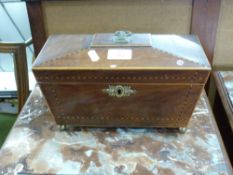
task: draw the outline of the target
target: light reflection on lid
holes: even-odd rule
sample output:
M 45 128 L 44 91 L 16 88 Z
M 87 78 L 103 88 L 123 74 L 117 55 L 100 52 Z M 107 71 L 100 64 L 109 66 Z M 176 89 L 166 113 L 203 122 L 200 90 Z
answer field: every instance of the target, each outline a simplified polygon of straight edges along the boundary
M 88 55 L 92 62 L 96 62 L 100 60 L 100 58 L 96 51 L 94 50 L 89 50 L 88 53 Z
M 176 64 L 179 66 L 183 66 L 184 62 L 185 61 L 178 59 L 180 60 L 177 60 Z
M 110 68 L 116 68 L 118 66 L 116 64 L 112 64 L 111 63 Z

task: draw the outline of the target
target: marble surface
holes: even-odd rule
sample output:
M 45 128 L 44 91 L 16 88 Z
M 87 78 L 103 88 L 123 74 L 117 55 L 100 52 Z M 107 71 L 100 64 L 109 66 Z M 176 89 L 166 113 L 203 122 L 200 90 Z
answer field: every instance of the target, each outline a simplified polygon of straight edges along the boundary
M 185 134 L 181 134 L 175 130 L 159 129 L 125 129 L 121 128 L 113 129 L 93 129 L 69 127 L 67 131 L 61 131 L 55 122 L 47 106 L 39 88 L 40 87 L 36 87 L 23 109 L 3 146 L 0 151 L 0 174 L 15 174 L 19 173 L 26 174 L 71 174 L 94 175 L 125 175 L 129 174 L 136 175 L 148 175 L 152 174 L 167 175 L 227 175 L 232 174 L 232 170 L 222 148 L 215 122 L 205 94 L 203 93 L 196 107 Z

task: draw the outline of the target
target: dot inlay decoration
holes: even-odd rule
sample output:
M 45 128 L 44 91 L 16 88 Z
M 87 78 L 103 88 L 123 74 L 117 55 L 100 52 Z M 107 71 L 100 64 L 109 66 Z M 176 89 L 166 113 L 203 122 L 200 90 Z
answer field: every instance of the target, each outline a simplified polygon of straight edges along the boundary
M 47 76 L 39 75 L 41 76 L 37 76 L 37 80 L 41 81 L 45 80 L 47 81 L 60 80 L 64 81 L 63 80 L 100 80 L 106 79 L 105 80 L 142 80 L 179 80 L 189 80 L 189 81 L 193 79 L 193 76 L 174 76 L 170 75 L 158 76 L 103 76 L 76 76 L 72 75 L 62 76 L 55 76 L 53 75 Z M 204 77 L 203 78 L 202 76 L 198 77 L 199 82 L 200 81 L 204 80 Z

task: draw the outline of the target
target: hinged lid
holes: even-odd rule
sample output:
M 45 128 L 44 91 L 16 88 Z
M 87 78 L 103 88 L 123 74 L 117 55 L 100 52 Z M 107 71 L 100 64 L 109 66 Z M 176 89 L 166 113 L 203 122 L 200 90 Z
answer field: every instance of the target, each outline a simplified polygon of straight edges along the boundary
M 35 70 L 112 70 L 110 69 L 119 70 L 182 70 L 190 69 L 199 70 L 210 70 L 210 66 L 205 54 L 198 40 L 193 36 L 163 35 L 140 34 L 124 33 L 117 33 L 121 36 L 117 38 L 116 34 L 106 34 L 84 35 L 60 35 L 50 36 L 35 62 L 33 68 Z

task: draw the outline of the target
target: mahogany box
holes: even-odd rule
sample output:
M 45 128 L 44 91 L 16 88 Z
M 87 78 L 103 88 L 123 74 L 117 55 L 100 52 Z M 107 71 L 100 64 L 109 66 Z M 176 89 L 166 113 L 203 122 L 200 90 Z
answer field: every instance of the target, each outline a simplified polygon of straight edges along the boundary
M 126 31 L 119 31 L 114 33 L 110 33 L 90 35 L 58 35 L 50 36 L 37 58 L 33 66 L 33 71 L 39 85 L 47 101 L 49 107 L 58 125 L 72 125 L 94 127 L 152 127 L 181 128 L 186 127 L 205 84 L 208 78 L 211 68 L 198 39 L 194 36 L 164 35 L 153 35 L 145 33 L 133 33 Z

